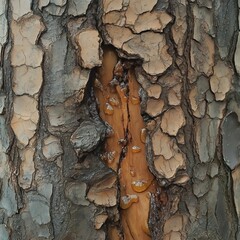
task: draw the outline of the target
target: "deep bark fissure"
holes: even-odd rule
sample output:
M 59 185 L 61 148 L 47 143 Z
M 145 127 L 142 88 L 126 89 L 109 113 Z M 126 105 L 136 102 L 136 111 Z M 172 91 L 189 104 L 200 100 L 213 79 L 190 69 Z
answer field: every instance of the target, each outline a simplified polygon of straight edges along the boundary
M 139 179 L 139 190 L 135 190 L 136 194 L 131 193 L 135 183 L 131 178 L 134 178 L 138 172 L 136 164 L 132 158 L 134 158 L 134 154 L 138 153 L 143 152 L 141 155 L 138 154 L 139 159 L 138 161 L 142 162 L 141 157 L 145 159 L 143 146 L 135 145 L 136 139 L 142 137 L 142 142 L 144 137 L 144 136 L 140 134 L 142 130 L 137 128 L 138 134 L 132 132 L 132 121 L 134 121 L 131 116 L 134 110 L 136 112 L 136 114 L 140 114 L 140 100 L 138 94 L 138 90 L 135 86 L 134 71 L 132 65 L 134 64 L 122 59 L 114 60 L 115 57 L 111 60 L 111 54 L 117 54 L 106 48 L 104 54 L 110 59 L 105 61 L 116 61 L 116 64 L 112 68 L 108 69 L 105 62 L 99 72 L 95 81 L 95 85 L 97 100 L 99 107 L 99 112 L 102 119 L 107 122 L 113 129 L 113 136 L 116 136 L 113 141 L 109 135 L 110 140 L 105 143 L 106 149 L 102 155 L 102 160 L 106 162 L 107 165 L 119 173 L 118 182 L 120 207 L 124 209 L 119 212 L 125 214 L 132 204 L 137 204 L 138 200 L 137 192 L 143 192 L 148 188 L 152 181 L 143 179 Z M 127 227 L 126 223 L 131 225 L 131 217 L 122 215 L 123 233 L 127 240 L 129 238 L 135 239 L 136 235 L 136 228 L 139 229 L 139 227 Z M 139 230 L 138 231 L 142 239 L 148 239 L 147 235 Z M 111 117 L 116 114 L 118 114 L 117 121 L 116 120 L 112 122 Z M 134 109 L 133 105 L 138 106 L 138 111 Z M 147 222 L 148 217 L 144 220 Z M 143 226 L 140 225 L 141 230 Z M 139 118 L 138 121 L 142 121 Z
M 205 239 L 236 240 L 240 239 L 240 168 L 238 144 L 240 140 L 239 81 L 240 68 L 239 11 L 238 1 L 182 0 L 134 0 L 126 1 L 30 0 L 26 1 L 2 0 L 0 4 L 0 166 L 0 236 L 5 240 L 52 239 L 63 240 L 94 239 L 125 240 L 148 239 L 201 240 Z M 117 85 L 110 88 L 101 88 L 102 74 Z M 144 183 L 148 187 L 142 192 L 135 192 L 137 186 L 141 190 Z M 120 104 L 111 99 L 106 96 L 116 97 Z M 113 127 L 118 136 L 111 136 Z M 142 143 L 140 134 L 147 138 Z M 126 93 L 120 91 L 125 87 Z

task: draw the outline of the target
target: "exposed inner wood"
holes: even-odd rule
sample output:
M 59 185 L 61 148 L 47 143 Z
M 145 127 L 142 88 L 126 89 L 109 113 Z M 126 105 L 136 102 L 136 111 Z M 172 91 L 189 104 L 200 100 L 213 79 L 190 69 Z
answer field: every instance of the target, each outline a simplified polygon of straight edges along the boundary
M 149 193 L 155 192 L 154 177 L 150 172 L 147 165 L 145 147 L 146 129 L 141 115 L 139 91 L 140 87 L 136 79 L 133 68 L 130 63 L 119 60 L 114 50 L 108 48 L 104 51 L 102 67 L 99 69 L 97 78 L 95 81 L 95 91 L 97 100 L 99 104 L 100 116 L 105 121 L 112 127 L 113 131 L 109 135 L 105 142 L 104 152 L 101 157 L 111 168 L 119 173 L 120 193 L 121 220 L 123 228 L 124 239 L 129 240 L 147 240 L 151 238 L 148 226 L 149 202 L 150 202 Z

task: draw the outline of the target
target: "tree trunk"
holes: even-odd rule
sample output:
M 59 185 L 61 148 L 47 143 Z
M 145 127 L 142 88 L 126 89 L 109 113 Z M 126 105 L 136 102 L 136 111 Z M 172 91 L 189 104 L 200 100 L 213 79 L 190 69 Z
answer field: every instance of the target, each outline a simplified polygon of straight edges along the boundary
M 0 180 L 0 240 L 31 240 L 35 239 L 80 240 L 108 239 L 113 240 L 170 240 L 199 239 L 240 240 L 240 110 L 239 106 L 240 42 L 238 38 L 238 1 L 208 0 L 84 0 L 0 0 L 0 7 Z

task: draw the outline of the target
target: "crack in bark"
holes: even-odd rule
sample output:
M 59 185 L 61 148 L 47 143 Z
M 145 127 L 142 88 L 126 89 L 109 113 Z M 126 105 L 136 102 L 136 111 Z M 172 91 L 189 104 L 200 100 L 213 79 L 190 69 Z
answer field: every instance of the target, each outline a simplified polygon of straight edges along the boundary
M 115 56 L 111 61 L 111 54 L 117 54 L 106 48 L 103 53 L 110 58 L 108 61 L 115 62 L 110 69 L 103 60 L 103 65 L 98 74 L 98 79 L 103 86 L 99 88 L 99 84 L 95 91 L 98 99 L 101 118 L 109 123 L 114 131 L 113 140 L 110 136 L 107 140 L 105 151 L 110 152 L 114 149 L 116 153 L 114 159 L 106 162 L 108 166 L 119 172 L 120 200 L 123 207 L 129 204 L 126 198 L 132 196 L 129 194 L 137 194 L 138 200 L 133 202 L 125 209 L 121 211 L 121 220 L 123 228 L 123 233 L 126 239 L 139 239 L 149 239 L 148 233 L 143 232 L 148 230 L 143 226 L 147 225 L 149 200 L 145 197 L 146 193 L 141 193 L 147 190 L 154 193 L 154 185 L 147 169 L 144 152 L 144 143 L 140 144 L 141 126 L 144 126 L 141 120 L 140 107 L 140 101 L 138 93 L 138 85 L 135 78 L 132 63 L 125 60 L 117 60 Z M 138 204 L 145 208 L 145 214 L 139 215 Z M 131 220 L 132 216 L 138 216 L 138 223 Z M 114 121 L 110 119 L 118 114 Z M 106 80 L 106 75 L 108 76 Z

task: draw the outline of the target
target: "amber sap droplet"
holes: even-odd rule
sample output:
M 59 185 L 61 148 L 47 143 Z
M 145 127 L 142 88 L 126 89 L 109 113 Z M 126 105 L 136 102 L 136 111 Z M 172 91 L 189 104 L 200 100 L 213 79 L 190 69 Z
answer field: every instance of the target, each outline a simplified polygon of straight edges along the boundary
M 132 152 L 135 153 L 137 153 L 141 151 L 141 148 L 137 146 L 133 146 L 132 148 Z
M 138 196 L 136 195 L 124 195 L 126 196 L 122 196 L 120 200 L 120 206 L 122 209 L 126 209 L 128 208 L 134 203 L 138 202 Z
M 119 100 L 117 98 L 113 97 L 110 97 L 112 98 L 108 98 L 110 99 L 108 100 L 111 105 L 114 106 L 119 106 Z
M 151 183 L 151 181 L 141 180 L 136 180 L 138 181 L 133 181 L 131 185 L 133 190 L 136 192 L 141 193 L 139 192 L 144 192 L 149 187 Z
M 146 143 L 147 132 L 146 128 L 142 128 L 144 129 L 141 129 L 140 140 L 141 138 L 142 143 Z
M 104 113 L 105 111 L 105 114 L 109 115 L 113 115 L 114 111 L 113 107 L 108 103 L 106 103 Z
M 140 99 L 137 97 L 132 97 L 131 100 L 132 104 L 136 105 L 140 103 Z

